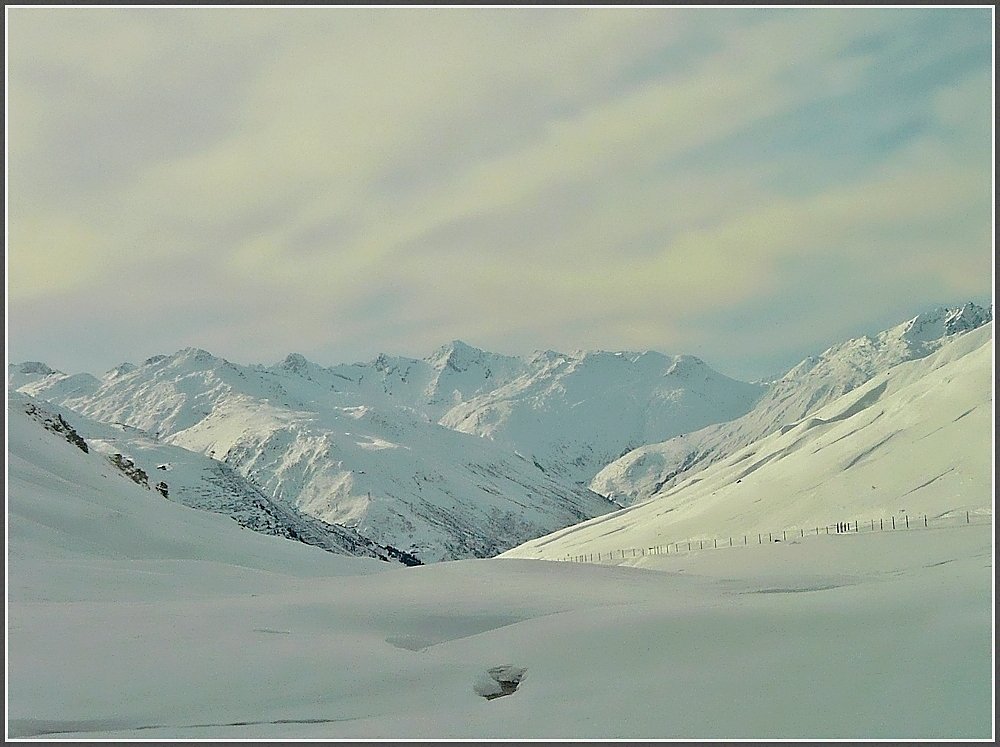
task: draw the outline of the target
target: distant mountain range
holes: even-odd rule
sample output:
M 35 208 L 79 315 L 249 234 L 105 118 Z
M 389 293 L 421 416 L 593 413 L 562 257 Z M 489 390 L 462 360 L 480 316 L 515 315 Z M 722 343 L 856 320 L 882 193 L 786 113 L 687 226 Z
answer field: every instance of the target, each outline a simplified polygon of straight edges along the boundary
M 693 473 L 830 402 L 898 363 L 929 355 L 951 339 L 992 320 L 992 311 L 969 305 L 927 313 L 872 338 L 852 340 L 802 362 L 774 384 L 745 383 L 723 376 L 693 356 L 640 352 L 540 352 L 526 358 L 497 355 L 455 340 L 421 360 L 381 355 L 369 362 L 324 367 L 293 353 L 275 365 L 237 365 L 194 347 L 117 366 L 99 378 L 86 373 L 67 375 L 37 361 L 8 366 L 8 391 L 18 393 L 17 405 L 49 406 L 102 454 L 126 460 L 166 487 L 168 499 L 230 515 L 247 527 L 300 540 L 337 552 L 410 562 L 493 556 L 531 539 L 609 513 L 660 492 Z
M 582 554 L 595 557 L 624 549 L 661 547 L 686 540 L 708 540 L 708 546 L 766 542 L 773 531 L 779 541 L 789 529 L 791 542 L 826 527 L 856 521 L 887 527 L 928 518 L 930 527 L 987 520 L 992 514 L 993 340 L 993 323 L 948 335 L 931 353 L 899 363 L 759 439 L 724 456 L 621 511 L 551 533 L 504 553 L 504 557 L 559 559 Z M 920 323 L 898 327 L 882 340 L 906 338 Z M 857 346 L 838 347 L 842 356 Z
M 808 357 L 772 384 L 750 411 L 734 420 L 687 432 L 677 437 L 640 447 L 604 467 L 591 482 L 591 488 L 625 505 L 645 499 L 677 483 L 746 446 L 850 392 L 876 375 L 906 361 L 922 358 L 938 350 L 957 336 L 992 322 L 992 310 L 969 303 L 957 308 L 937 308 L 872 336 L 859 337 L 831 347 L 819 355 Z

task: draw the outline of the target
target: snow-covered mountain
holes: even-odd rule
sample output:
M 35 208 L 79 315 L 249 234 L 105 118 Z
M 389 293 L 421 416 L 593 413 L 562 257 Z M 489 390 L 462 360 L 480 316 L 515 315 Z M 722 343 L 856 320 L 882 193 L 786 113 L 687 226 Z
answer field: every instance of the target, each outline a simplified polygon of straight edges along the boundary
M 375 362 L 349 387 L 340 372 L 320 367 L 294 355 L 275 366 L 239 366 L 195 348 L 184 349 L 171 356 L 154 356 L 133 369 L 119 367 L 117 375 L 105 377 L 96 392 L 62 397 L 53 375 L 32 384 L 37 392 L 100 422 L 128 426 L 148 433 L 153 439 L 221 460 L 276 503 L 327 523 L 348 527 L 379 544 L 398 548 L 425 561 L 493 555 L 530 537 L 612 510 L 616 506 L 583 487 L 567 485 L 541 472 L 532 463 L 492 443 L 438 425 L 416 407 L 448 388 L 472 387 L 477 379 L 505 378 L 505 361 L 485 360 L 454 344 L 449 352 L 412 368 L 425 376 L 411 378 L 397 365 Z M 375 405 L 363 404 L 373 393 L 367 381 L 377 380 L 382 396 Z
M 797 421 L 818 408 L 853 390 L 876 375 L 902 362 L 922 358 L 941 348 L 956 336 L 981 327 L 992 320 L 992 310 L 969 303 L 956 308 L 940 307 L 872 336 L 863 336 L 831 347 L 818 356 L 810 356 L 773 383 L 750 411 L 734 420 L 684 432 L 671 439 L 641 446 L 604 467 L 590 483 L 592 489 L 625 505 L 643 500 L 786 425 Z
M 717 373 L 698 358 L 686 355 L 668 356 L 654 352 L 577 352 L 569 355 L 546 350 L 529 359 L 530 370 L 499 387 L 455 406 L 441 419 L 442 424 L 504 444 L 530 459 L 543 471 L 575 483 L 588 483 L 602 466 L 640 445 L 737 417 L 746 412 L 764 391 L 762 386 L 736 381 Z
M 30 395 L 58 401 L 90 395 L 100 387 L 101 381 L 89 373 L 81 373 L 69 375 L 54 369 L 41 362 L 31 361 L 18 364 L 8 364 L 8 390 L 16 390 Z
M 493 390 L 527 371 L 529 366 L 522 359 L 481 350 L 456 339 L 420 360 L 382 354 L 370 362 L 338 365 L 324 370 L 335 378 L 333 385 L 338 391 L 355 394 L 360 402 L 370 406 L 389 404 L 407 406 L 435 421 L 439 420 L 449 409 L 476 396 Z M 312 375 L 323 376 L 328 374 L 313 370 Z M 303 359 L 298 355 L 295 362 Z
M 161 442 L 139 429 L 122 424 L 110 425 L 98 422 L 62 407 L 38 400 L 18 392 L 10 392 L 8 399 L 8 412 L 18 416 L 23 413 L 88 453 L 100 455 L 116 466 L 124 476 L 155 494 L 189 507 L 229 516 L 242 526 L 257 532 L 300 541 L 335 553 L 416 565 L 416 559 L 390 546 L 382 546 L 351 529 L 326 523 L 305 514 L 293 507 L 274 501 L 224 463 L 186 449 Z
M 580 553 L 598 553 L 633 547 L 645 548 L 688 539 L 721 539 L 786 529 L 809 531 L 837 522 L 923 515 L 936 519 L 945 515 L 992 514 L 993 326 L 992 322 L 949 338 L 933 353 L 892 367 L 810 413 L 807 417 L 737 451 L 681 482 L 621 511 L 528 542 L 503 556 L 556 559 Z
M 523 359 L 482 351 L 456 340 L 421 360 L 381 355 L 367 363 L 323 367 L 296 353 L 273 365 L 237 365 L 194 347 L 117 366 L 99 379 L 88 374 L 66 375 L 38 362 L 8 367 L 8 386 L 111 426 L 143 432 L 149 454 L 156 448 L 182 448 L 223 463 L 252 490 L 251 504 L 262 495 L 283 511 L 326 525 L 341 526 L 383 548 L 397 548 L 424 561 L 490 556 L 535 537 L 601 515 L 662 490 L 851 391 L 897 363 L 924 357 L 992 318 L 991 311 L 971 305 L 927 313 L 877 335 L 846 342 L 800 364 L 769 386 L 729 380 L 693 356 L 594 351 L 565 354 L 547 350 Z M 231 500 L 225 510 L 238 514 Z

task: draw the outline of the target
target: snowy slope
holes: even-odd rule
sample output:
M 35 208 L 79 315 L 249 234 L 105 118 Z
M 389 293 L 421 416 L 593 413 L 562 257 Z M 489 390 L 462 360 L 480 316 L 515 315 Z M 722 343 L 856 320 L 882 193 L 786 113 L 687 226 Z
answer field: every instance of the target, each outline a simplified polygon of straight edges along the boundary
M 197 349 L 185 349 L 172 356 L 155 356 L 136 368 L 106 379 L 94 395 L 64 398 L 61 403 L 101 422 L 125 424 L 152 434 L 153 438 L 221 460 L 278 504 L 331 524 L 349 526 L 379 544 L 392 546 L 426 560 L 491 556 L 529 538 L 611 510 L 615 505 L 581 487 L 562 485 L 516 455 L 489 442 L 439 426 L 408 405 L 382 404 L 378 407 L 361 404 L 366 393 L 344 388 L 336 375 L 293 355 L 276 367 L 239 366 Z M 464 372 L 448 365 L 448 355 L 436 380 L 448 379 L 444 371 Z
M 646 569 L 516 560 L 474 560 L 411 568 L 345 557 L 243 529 L 227 518 L 179 506 L 131 482 L 99 454 L 85 453 L 12 407 L 8 420 L 7 736 L 80 740 L 475 739 L 991 739 L 992 727 L 991 539 L 989 527 L 814 538 L 785 545 L 642 559 Z M 477 694 L 487 670 L 507 664 L 528 670 L 514 694 L 489 701 Z
M 742 449 L 693 476 L 619 512 L 533 540 L 504 554 L 508 557 L 561 558 L 581 552 L 598 553 L 632 547 L 648 547 L 690 539 L 721 539 L 785 529 L 808 530 L 843 521 L 889 518 L 897 514 L 940 516 L 967 512 L 990 513 L 993 499 L 991 434 L 993 425 L 992 322 L 955 337 L 927 357 L 899 364 L 813 412 L 804 419 Z
M 51 368 L 44 363 L 33 361 L 20 364 L 8 364 L 8 390 L 17 390 L 33 396 L 39 396 L 44 392 L 44 398 L 58 401 L 93 394 L 99 387 L 101 382 L 91 374 L 83 373 L 69 375 Z
M 654 493 L 679 481 L 834 400 L 891 367 L 905 361 L 922 358 L 939 349 L 954 337 L 980 327 L 992 319 L 992 310 L 968 303 L 958 308 L 938 308 L 871 337 L 865 336 L 833 346 L 820 355 L 807 358 L 774 383 L 749 412 L 733 421 L 686 432 L 666 441 L 644 445 L 604 467 L 590 484 L 592 489 L 625 505 L 647 498 Z
M 335 553 L 414 564 L 414 559 L 394 548 L 381 546 L 350 529 L 324 523 L 297 510 L 272 500 L 225 464 L 194 452 L 158 441 L 143 431 L 124 425 L 108 425 L 92 420 L 70 410 L 12 391 L 8 396 L 8 412 L 25 413 L 51 430 L 62 431 L 48 424 L 58 420 L 68 425 L 73 434 L 79 437 L 89 453 L 101 455 L 115 463 L 138 484 L 159 495 L 186 506 L 229 516 L 242 526 L 261 533 L 301 541 Z
M 188 508 L 134 482 L 94 448 L 85 452 L 42 426 L 38 417 L 26 414 L 25 405 L 33 402 L 22 395 L 11 393 L 8 399 L 7 481 L 8 555 L 13 598 L 19 585 L 26 582 L 17 569 L 30 562 L 63 559 L 74 562 L 93 559 L 148 560 L 193 560 L 307 575 L 364 571 L 386 565 L 373 560 L 336 556 L 314 547 L 244 529 L 226 516 Z
M 760 386 L 732 380 L 718 373 L 693 356 L 666 356 L 659 353 L 594 352 L 560 353 L 549 351 L 537 354 L 530 362 L 532 370 L 491 392 L 457 405 L 440 420 L 444 425 L 506 445 L 534 461 L 542 471 L 573 482 L 587 483 L 603 465 L 637 446 L 722 421 L 730 420 L 746 412 L 763 392 Z

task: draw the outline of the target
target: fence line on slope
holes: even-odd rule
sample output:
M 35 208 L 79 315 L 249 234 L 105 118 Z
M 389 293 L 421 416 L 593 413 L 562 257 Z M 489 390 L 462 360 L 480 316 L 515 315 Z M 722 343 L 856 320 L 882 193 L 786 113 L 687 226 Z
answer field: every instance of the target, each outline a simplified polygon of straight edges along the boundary
M 926 514 L 913 516 L 907 514 L 864 520 L 856 519 L 807 529 L 800 526 L 783 529 L 778 532 L 758 532 L 727 537 L 720 541 L 719 537 L 704 537 L 645 547 L 620 548 L 610 551 L 586 553 L 574 555 L 569 554 L 557 560 L 572 562 L 598 563 L 652 555 L 666 555 L 703 550 L 757 545 L 773 544 L 813 535 L 854 534 L 888 531 L 901 531 L 936 528 L 980 525 L 992 523 L 992 514 L 983 514 L 966 511 L 959 514 L 930 517 Z M 751 542 L 755 535 L 758 543 Z

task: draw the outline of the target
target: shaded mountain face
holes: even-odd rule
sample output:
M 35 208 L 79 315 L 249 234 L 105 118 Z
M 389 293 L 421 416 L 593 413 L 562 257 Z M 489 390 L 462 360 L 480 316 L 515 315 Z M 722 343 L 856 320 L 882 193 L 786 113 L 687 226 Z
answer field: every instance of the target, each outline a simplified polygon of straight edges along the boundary
M 619 512 L 530 541 L 506 553 L 504 557 L 560 558 L 581 553 L 605 553 L 626 548 L 643 548 L 694 539 L 718 540 L 721 546 L 730 538 L 786 530 L 806 532 L 848 520 L 877 521 L 922 516 L 939 521 L 953 517 L 965 524 L 967 515 L 990 516 L 993 502 L 990 433 L 993 425 L 992 322 L 970 331 L 949 336 L 933 353 L 894 365 L 800 419 L 732 453 L 693 475 Z
M 819 355 L 808 357 L 771 385 L 749 412 L 735 420 L 687 432 L 662 442 L 648 444 L 626 454 L 603 468 L 589 485 L 592 489 L 625 505 L 642 500 L 689 477 L 700 470 L 838 398 L 899 363 L 922 358 L 933 353 L 957 337 L 992 322 L 992 311 L 969 302 L 963 306 L 938 308 L 872 336 L 863 336 L 831 347 Z

